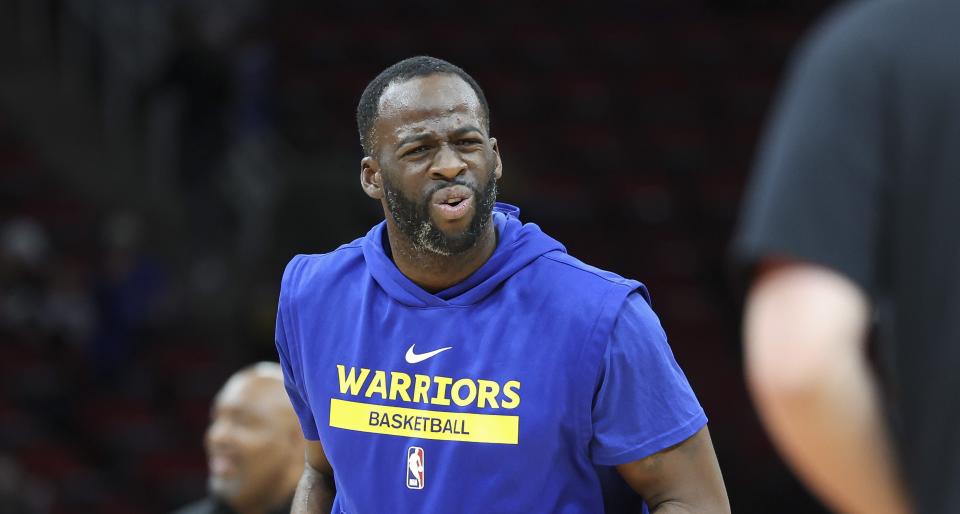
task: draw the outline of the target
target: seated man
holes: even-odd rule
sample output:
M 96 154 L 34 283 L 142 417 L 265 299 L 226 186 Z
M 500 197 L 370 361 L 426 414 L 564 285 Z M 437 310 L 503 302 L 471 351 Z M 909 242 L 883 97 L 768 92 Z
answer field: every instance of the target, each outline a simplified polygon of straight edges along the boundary
M 211 423 L 206 433 L 206 446 L 209 467 L 208 498 L 184 507 L 174 514 L 261 514 L 288 513 L 293 495 L 304 466 L 304 441 L 294 412 L 284 390 L 282 373 L 278 363 L 261 362 L 238 371 L 226 383 L 217 395 L 212 408 Z

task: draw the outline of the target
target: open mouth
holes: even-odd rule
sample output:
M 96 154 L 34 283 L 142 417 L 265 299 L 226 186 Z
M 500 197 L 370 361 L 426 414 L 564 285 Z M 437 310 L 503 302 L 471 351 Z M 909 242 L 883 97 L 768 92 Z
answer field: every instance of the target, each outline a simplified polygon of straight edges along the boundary
M 237 467 L 237 463 L 235 459 L 222 455 L 211 455 L 208 459 L 208 467 L 211 474 L 218 475 L 230 475 L 236 472 Z
M 473 194 L 471 190 L 464 186 L 454 186 L 452 187 L 443 189 L 435 193 L 435 205 L 441 216 L 446 219 L 452 221 L 463 217 L 468 213 L 473 204 Z

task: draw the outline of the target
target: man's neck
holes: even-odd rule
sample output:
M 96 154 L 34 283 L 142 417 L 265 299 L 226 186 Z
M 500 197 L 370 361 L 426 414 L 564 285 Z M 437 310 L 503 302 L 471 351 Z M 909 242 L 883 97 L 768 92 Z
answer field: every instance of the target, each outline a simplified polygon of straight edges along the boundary
M 446 289 L 461 282 L 477 270 L 490 258 L 497 246 L 497 235 L 492 218 L 473 247 L 459 254 L 447 256 L 416 248 L 392 223 L 388 223 L 387 230 L 393 261 L 401 272 L 408 278 L 426 291 L 433 293 Z

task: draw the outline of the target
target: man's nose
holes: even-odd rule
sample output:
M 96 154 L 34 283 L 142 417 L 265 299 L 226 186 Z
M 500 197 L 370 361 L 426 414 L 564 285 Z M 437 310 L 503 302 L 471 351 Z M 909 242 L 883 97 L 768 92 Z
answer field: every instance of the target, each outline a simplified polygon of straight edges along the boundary
M 229 438 L 230 431 L 227 423 L 221 420 L 216 420 L 211 423 L 207 430 L 205 439 L 208 448 L 212 448 L 226 443 Z
M 467 169 L 467 165 L 460 157 L 458 153 L 447 144 L 443 142 L 435 155 L 431 166 L 428 172 L 431 179 L 439 180 L 451 180 L 463 173 Z

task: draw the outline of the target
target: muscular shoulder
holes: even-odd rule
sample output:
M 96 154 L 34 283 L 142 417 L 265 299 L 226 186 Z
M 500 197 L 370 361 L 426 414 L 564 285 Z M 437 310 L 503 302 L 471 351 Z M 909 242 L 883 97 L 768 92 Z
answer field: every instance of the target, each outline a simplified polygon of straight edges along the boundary
M 646 291 L 644 286 L 638 282 L 623 277 L 615 273 L 589 265 L 566 253 L 559 251 L 552 251 L 542 255 L 538 261 L 539 266 L 546 272 L 562 277 L 562 280 L 558 280 L 547 282 L 548 286 L 565 288 L 568 292 L 573 288 L 579 292 L 586 292 L 583 288 L 602 291 L 622 288 L 626 293 L 639 288 L 646 297 Z
M 341 246 L 334 251 L 322 254 L 300 254 L 293 257 L 284 270 L 281 286 L 281 297 L 291 301 L 296 301 L 302 298 L 304 294 L 317 292 L 338 286 L 344 281 L 349 280 L 352 275 L 364 268 L 365 263 L 361 246 L 359 240 Z

